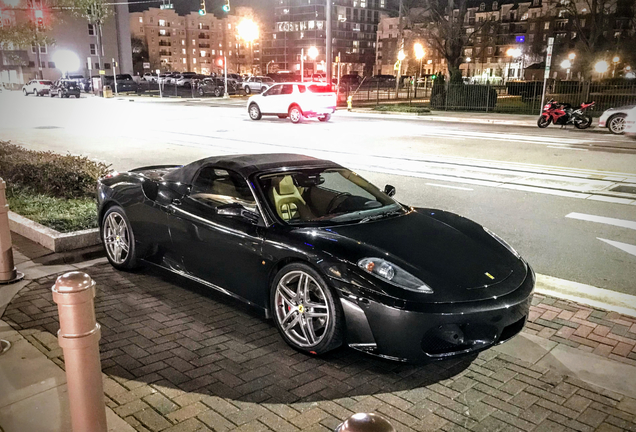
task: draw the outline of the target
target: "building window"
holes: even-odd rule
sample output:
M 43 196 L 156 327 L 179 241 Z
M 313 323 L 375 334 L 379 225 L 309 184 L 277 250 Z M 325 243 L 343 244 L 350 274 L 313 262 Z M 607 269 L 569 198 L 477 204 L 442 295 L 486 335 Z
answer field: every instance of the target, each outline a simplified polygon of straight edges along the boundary
M 231 23 L 228 23 L 228 29 L 230 29 L 231 31 L 232 27 Z
M 480 5 L 479 9 L 481 12 L 485 11 L 485 3 L 482 2 Z
M 182 50 L 182 54 L 185 55 L 186 54 L 186 50 L 184 47 Z
M 385 0 L 380 0 L 380 8 L 385 8 Z
M 184 46 L 185 46 L 185 40 L 182 39 L 181 41 L 181 45 Z
M 94 36 L 95 34 L 95 30 L 94 25 L 89 23 L 88 26 L 88 33 L 90 36 Z
M 90 54 L 92 55 L 96 55 L 96 45 L 94 44 L 90 44 Z
M 497 10 L 498 8 L 498 2 L 496 1 L 494 1 L 492 5 L 492 10 Z
M 544 29 L 547 30 L 550 28 L 550 24 L 551 23 L 547 22 L 544 24 Z
M 196 64 L 197 63 L 197 59 L 195 58 L 191 59 L 193 60 L 193 64 Z M 184 61 L 185 64 L 185 59 L 183 59 Z
M 139 22 L 142 23 L 143 23 L 143 17 L 140 16 L 139 18 Z
M 161 19 L 158 21 L 159 25 L 160 26 L 166 26 L 166 21 L 163 19 Z
M 105 69 L 111 69 L 111 64 L 109 63 L 105 63 L 104 66 Z
M 206 55 L 206 51 L 202 50 L 201 52 L 200 50 L 200 55 L 201 57 L 205 57 Z
M 37 50 L 37 46 L 36 44 L 32 44 L 31 47 L 31 52 L 34 54 L 36 54 Z
M 47 46 L 45 43 L 44 45 L 40 45 L 39 48 L 40 54 L 47 54 Z
M 186 60 L 184 57 L 182 60 L 183 64 L 186 64 Z M 196 63 L 196 60 L 195 61 Z
M 487 47 L 487 53 L 488 55 L 492 55 L 493 53 L 493 47 Z

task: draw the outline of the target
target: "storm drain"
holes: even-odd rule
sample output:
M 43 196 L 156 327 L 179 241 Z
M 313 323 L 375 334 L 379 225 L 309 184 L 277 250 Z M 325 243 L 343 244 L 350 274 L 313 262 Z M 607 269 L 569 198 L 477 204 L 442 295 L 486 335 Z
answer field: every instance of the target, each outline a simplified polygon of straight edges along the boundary
M 615 192 L 625 193 L 632 194 L 636 194 L 636 185 L 632 186 L 620 185 L 622 186 L 617 186 L 611 189 L 610 190 L 610 191 Z

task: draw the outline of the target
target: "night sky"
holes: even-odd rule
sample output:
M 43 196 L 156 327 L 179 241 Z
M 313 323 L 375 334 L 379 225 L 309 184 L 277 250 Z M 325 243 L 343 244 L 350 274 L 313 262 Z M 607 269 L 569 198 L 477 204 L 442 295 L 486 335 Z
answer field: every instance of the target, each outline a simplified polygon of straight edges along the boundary
M 275 0 L 230 0 L 231 7 L 240 6 L 248 6 L 254 8 L 256 13 L 261 16 L 263 20 L 269 20 L 273 19 L 273 7 Z M 176 12 L 182 16 L 192 11 L 198 11 L 200 7 L 200 0 L 172 0 Z M 222 15 L 221 7 L 224 3 L 223 0 L 206 0 L 206 9 L 208 13 L 214 13 L 218 16 Z M 155 2 L 149 3 L 131 4 L 128 9 L 132 12 L 137 12 L 145 10 L 151 7 L 158 7 L 162 4 L 162 0 L 158 0 Z M 132 3 L 139 0 L 128 0 Z

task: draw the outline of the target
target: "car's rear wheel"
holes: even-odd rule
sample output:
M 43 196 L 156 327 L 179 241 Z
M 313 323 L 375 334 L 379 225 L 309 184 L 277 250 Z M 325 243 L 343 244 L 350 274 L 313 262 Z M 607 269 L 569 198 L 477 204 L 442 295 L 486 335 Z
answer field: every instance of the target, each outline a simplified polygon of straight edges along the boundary
M 292 263 L 282 268 L 276 276 L 271 287 L 270 305 L 272 314 L 277 327 L 284 340 L 295 349 L 312 354 L 322 354 L 341 346 L 343 339 L 344 325 L 343 312 L 338 301 L 319 273 L 309 266 L 302 263 Z
M 294 123 L 298 123 L 302 121 L 303 117 L 303 115 L 301 109 L 297 105 L 293 105 L 295 106 L 290 107 L 288 114 L 289 117 L 293 124 Z
M 75 96 L 76 98 L 80 98 L 80 94 L 76 94 Z
M 331 114 L 326 114 L 324 115 L 319 117 L 319 121 L 324 122 L 326 122 L 330 120 L 331 116 Z
M 116 206 L 112 206 L 104 214 L 101 226 L 101 237 L 107 253 L 107 257 L 112 266 L 121 270 L 128 270 L 136 268 L 138 265 L 136 257 L 134 236 L 128 219 L 123 208 Z
M 606 125 L 612 134 L 623 134 L 625 127 L 625 122 L 626 114 L 617 114 L 612 116 Z
M 249 86 L 245 86 L 244 89 L 244 90 L 246 94 L 250 94 L 251 92 L 251 90 Z
M 26 89 L 23 89 L 23 92 L 24 96 L 28 96 L 28 93 Z
M 54 96 L 53 92 L 51 90 L 49 93 L 49 97 L 53 98 Z
M 198 90 L 199 97 L 200 96 L 202 97 L 205 96 L 205 92 L 203 88 L 200 87 Z
M 249 115 L 252 120 L 259 120 L 262 118 L 262 114 L 257 104 L 256 103 L 252 103 L 249 108 Z
M 215 97 L 220 97 L 222 96 L 222 92 L 220 88 L 216 88 L 214 92 Z

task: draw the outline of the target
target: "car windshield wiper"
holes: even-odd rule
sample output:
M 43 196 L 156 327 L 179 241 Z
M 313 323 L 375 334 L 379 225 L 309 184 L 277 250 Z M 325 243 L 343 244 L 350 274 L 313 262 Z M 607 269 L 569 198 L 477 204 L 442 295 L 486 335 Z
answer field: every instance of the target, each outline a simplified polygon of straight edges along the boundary
M 371 216 L 368 216 L 360 220 L 359 223 L 365 223 L 370 221 L 377 220 L 388 217 L 395 216 L 402 214 L 403 213 L 399 210 L 394 210 L 396 211 L 392 211 Z

